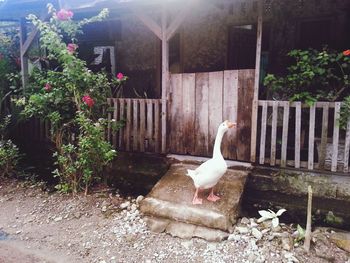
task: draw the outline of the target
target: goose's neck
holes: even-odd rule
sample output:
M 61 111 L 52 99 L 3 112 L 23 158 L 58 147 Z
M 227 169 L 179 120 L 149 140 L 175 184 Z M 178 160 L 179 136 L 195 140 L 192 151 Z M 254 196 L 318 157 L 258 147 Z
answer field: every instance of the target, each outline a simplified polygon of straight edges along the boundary
M 223 158 L 222 154 L 221 153 L 221 144 L 224 133 L 223 131 L 219 130 L 215 139 L 214 147 L 213 152 L 213 158 Z

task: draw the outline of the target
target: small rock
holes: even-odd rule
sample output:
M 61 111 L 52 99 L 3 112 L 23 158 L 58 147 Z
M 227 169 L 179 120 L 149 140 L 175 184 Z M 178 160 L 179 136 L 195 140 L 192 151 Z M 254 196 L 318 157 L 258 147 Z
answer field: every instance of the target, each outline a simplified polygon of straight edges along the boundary
M 62 221 L 63 217 L 62 219 L 62 216 L 61 216 L 54 218 L 54 221 L 57 222 Z
M 106 212 L 107 210 L 107 206 L 102 206 L 101 210 L 102 212 Z
M 181 244 L 184 248 L 188 249 L 193 245 L 193 241 L 192 240 L 188 240 L 188 241 L 181 242 Z
M 23 231 L 19 230 L 15 232 L 17 233 L 15 234 L 19 234 Z
M 293 262 L 297 263 L 300 261 L 295 257 L 294 256 L 292 253 L 288 252 L 287 251 L 284 255 L 284 259 L 285 258 L 290 261 Z
M 74 212 L 73 216 L 77 219 L 79 219 L 81 217 L 81 213 L 79 212 Z
M 250 252 L 248 256 L 248 261 L 250 262 L 254 262 L 257 257 L 253 252 Z
M 350 233 L 332 233 L 330 237 L 331 240 L 340 248 L 348 252 L 350 252 Z
M 241 234 L 247 234 L 249 231 L 249 229 L 245 227 L 236 227 L 235 229 Z
M 209 251 L 215 251 L 217 248 L 217 244 L 215 243 L 208 243 L 208 245 L 207 246 Z
M 241 223 L 247 225 L 251 222 L 250 221 L 248 218 L 244 217 L 241 219 Z
M 139 204 L 144 198 L 144 196 L 140 195 L 136 198 L 136 204 Z
M 290 251 L 293 245 L 293 240 L 292 240 L 288 237 L 283 237 L 282 240 L 282 248 L 285 250 Z
M 125 202 L 120 205 L 121 210 L 122 209 L 125 209 L 129 207 L 130 206 L 130 202 L 128 201 Z
M 260 240 L 262 237 L 263 236 L 261 232 L 256 228 L 252 228 L 252 235 L 258 240 Z
M 228 238 L 228 241 L 233 241 L 237 242 L 241 240 L 241 236 L 234 234 L 230 234 Z

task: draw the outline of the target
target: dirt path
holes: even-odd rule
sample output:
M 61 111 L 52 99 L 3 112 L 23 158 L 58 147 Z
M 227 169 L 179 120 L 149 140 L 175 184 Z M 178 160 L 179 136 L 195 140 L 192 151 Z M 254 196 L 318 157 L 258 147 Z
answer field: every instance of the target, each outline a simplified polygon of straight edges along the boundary
M 210 243 L 200 239 L 184 240 L 167 235 L 150 233 L 144 223 L 142 217 L 139 213 L 136 200 L 129 198 L 121 198 L 118 194 L 105 192 L 95 193 L 89 196 L 79 196 L 74 198 L 56 193 L 51 194 L 41 191 L 40 187 L 34 186 L 23 186 L 23 182 L 8 180 L 0 181 L 0 263 L 62 263 L 92 263 L 143 262 L 147 263 L 160 262 L 254 262 L 258 263 L 267 262 L 337 262 L 345 263 L 349 258 L 349 253 L 339 249 L 327 239 L 327 233 L 319 235 L 310 255 L 305 255 L 300 247 L 283 248 L 282 240 L 284 235 L 290 236 L 292 229 L 287 226 L 283 226 L 278 233 L 267 232 L 261 240 L 257 240 L 248 233 L 240 233 L 236 231 L 229 240 L 219 243 Z M 249 225 L 244 225 L 243 220 L 240 225 L 249 229 Z M 1 233 L 8 233 L 6 237 Z

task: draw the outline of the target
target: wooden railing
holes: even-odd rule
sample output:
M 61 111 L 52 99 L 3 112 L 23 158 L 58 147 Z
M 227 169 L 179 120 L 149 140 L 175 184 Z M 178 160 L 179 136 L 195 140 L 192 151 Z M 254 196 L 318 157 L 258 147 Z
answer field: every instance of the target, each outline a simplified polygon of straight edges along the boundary
M 155 152 L 159 153 L 161 150 L 161 99 L 136 99 L 114 98 L 109 98 L 107 101 L 109 106 L 113 111 L 108 114 L 108 120 L 114 119 L 117 121 L 124 121 L 124 127 L 114 132 L 110 127 L 108 128 L 107 135 L 108 140 L 119 150 L 139 152 Z
M 345 172 L 349 171 L 350 128 L 350 120 L 345 131 L 340 130 L 338 123 L 340 112 L 341 102 L 317 102 L 311 107 L 299 102 L 279 101 L 266 101 L 260 100 L 258 103 L 260 116 L 259 120 L 260 128 L 258 139 L 260 138 L 260 143 L 258 151 L 258 160 L 259 164 L 268 164 L 272 166 L 278 165 L 282 167 L 291 166 L 295 168 L 306 168 L 310 170 L 317 169 Z

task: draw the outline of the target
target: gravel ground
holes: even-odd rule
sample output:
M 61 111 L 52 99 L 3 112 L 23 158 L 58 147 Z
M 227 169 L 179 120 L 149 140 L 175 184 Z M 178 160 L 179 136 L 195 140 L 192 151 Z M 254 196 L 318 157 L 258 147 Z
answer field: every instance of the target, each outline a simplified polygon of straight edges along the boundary
M 101 188 L 88 196 L 81 195 L 74 197 L 57 193 L 49 193 L 42 191 L 40 187 L 13 180 L 0 181 L 0 263 L 81 262 L 113 263 L 118 262 L 237 262 L 350 262 L 350 254 L 336 247 L 328 238 L 331 230 L 324 228 L 314 229 L 314 240 L 310 254 L 305 254 L 301 245 L 294 245 L 292 234 L 296 229 L 283 224 L 273 231 L 268 224 L 256 224 L 256 219 L 242 218 L 229 239 L 220 243 L 212 243 L 199 239 L 184 240 L 164 234 L 157 234 L 149 232 L 138 210 L 138 202 L 142 198 L 121 197 L 117 192 Z

